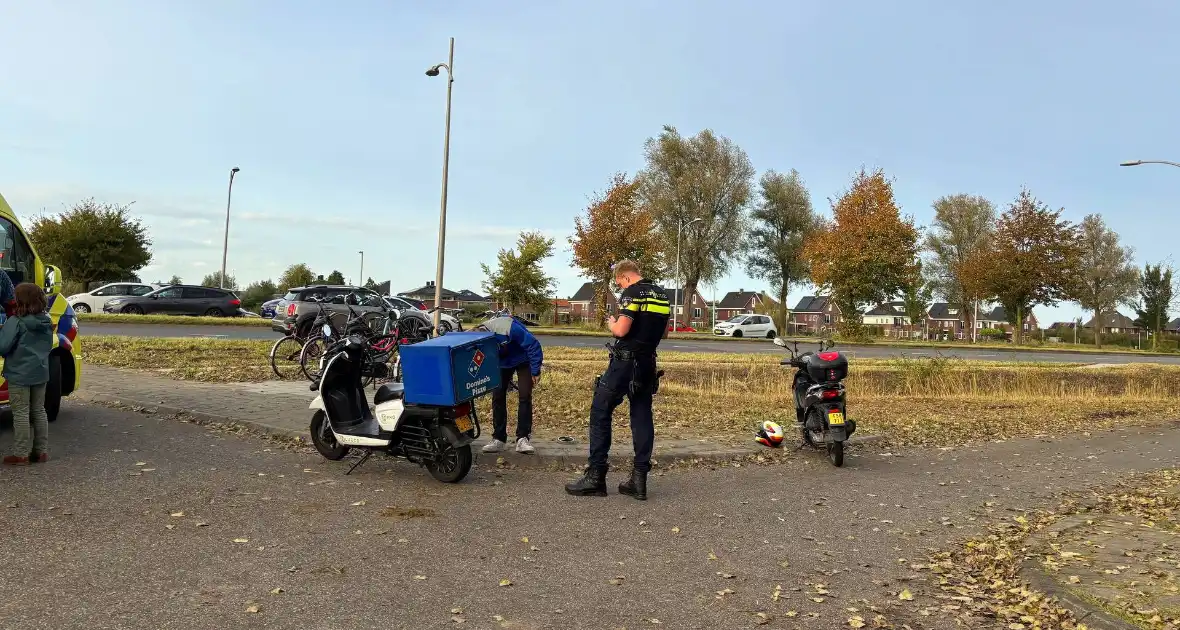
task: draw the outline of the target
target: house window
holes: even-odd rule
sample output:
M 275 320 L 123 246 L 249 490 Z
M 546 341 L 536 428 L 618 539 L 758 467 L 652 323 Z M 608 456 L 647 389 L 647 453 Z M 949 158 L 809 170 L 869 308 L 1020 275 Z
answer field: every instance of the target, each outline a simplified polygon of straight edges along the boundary
M 702 310 L 699 308 L 694 308 L 693 311 L 693 318 L 695 319 L 699 319 L 702 315 Z
M 824 320 L 825 324 L 830 324 L 831 322 L 831 315 L 829 314 L 824 314 Z

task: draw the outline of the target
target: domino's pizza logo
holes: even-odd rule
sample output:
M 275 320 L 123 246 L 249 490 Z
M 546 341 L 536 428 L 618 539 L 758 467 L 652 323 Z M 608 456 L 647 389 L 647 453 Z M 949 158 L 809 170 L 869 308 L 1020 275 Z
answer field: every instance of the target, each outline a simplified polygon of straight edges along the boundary
M 477 376 L 486 357 L 481 350 L 477 350 L 474 354 L 472 359 L 468 367 L 469 374 L 473 377 Z

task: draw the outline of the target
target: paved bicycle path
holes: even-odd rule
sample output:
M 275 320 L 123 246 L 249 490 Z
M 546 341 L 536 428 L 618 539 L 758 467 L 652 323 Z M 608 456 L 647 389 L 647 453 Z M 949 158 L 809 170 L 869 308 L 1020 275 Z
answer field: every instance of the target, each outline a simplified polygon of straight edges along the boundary
M 873 449 L 837 470 L 817 455 L 795 458 L 783 465 L 672 472 L 653 477 L 651 499 L 644 504 L 615 494 L 603 499 L 566 497 L 559 486 L 565 479 L 534 471 L 499 471 L 480 466 L 464 484 L 439 485 L 415 467 L 377 458 L 346 478 L 343 463 L 327 462 L 302 448 L 292 452 L 253 438 L 208 431 L 160 414 L 140 414 L 69 402 L 52 430 L 52 461 L 20 469 L 0 469 L 0 523 L 7 563 L 22 570 L 0 573 L 0 626 L 17 628 L 87 628 L 91 630 L 227 629 L 510 628 L 774 628 L 820 630 L 847 628 L 855 615 L 873 627 L 874 605 L 893 622 L 927 630 L 958 627 L 954 617 L 937 612 L 947 603 L 909 566 L 990 519 L 1051 502 L 1054 493 L 1108 482 L 1135 472 L 1176 464 L 1180 432 L 1175 426 L 885 454 Z M 903 587 L 914 592 L 914 601 L 898 601 Z

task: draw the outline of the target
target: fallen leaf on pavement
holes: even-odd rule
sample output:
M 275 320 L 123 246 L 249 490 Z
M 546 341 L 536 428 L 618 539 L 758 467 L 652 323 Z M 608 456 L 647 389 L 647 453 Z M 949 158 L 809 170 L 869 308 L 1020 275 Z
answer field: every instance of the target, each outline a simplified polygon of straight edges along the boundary
M 526 544 L 529 543 L 529 539 L 527 536 L 521 538 L 521 542 Z
M 1071 584 L 1075 584 L 1080 583 L 1081 579 L 1079 576 L 1074 575 L 1069 577 L 1068 580 Z
M 507 579 L 501 579 L 499 582 L 499 586 L 502 587 L 508 587 L 512 585 L 513 584 L 511 580 Z
M 422 575 L 415 575 L 414 578 L 416 580 L 426 580 L 428 576 Z
M 863 617 L 858 616 L 854 616 L 849 618 L 847 622 L 850 627 L 855 628 L 864 628 L 866 624 L 865 623 Z
M 249 542 L 249 539 L 243 538 L 234 538 L 232 542 L 239 544 L 244 544 Z
M 363 506 L 367 505 L 365 500 L 361 500 L 351 504 L 351 506 Z
M 816 603 L 822 603 L 826 600 L 825 599 L 824 597 L 814 597 L 810 600 Z
M 259 613 L 260 612 L 260 608 L 259 606 L 255 604 L 256 605 L 250 605 L 250 606 L 246 608 L 245 612 L 253 614 L 255 613 Z
M 724 579 L 732 579 L 736 577 L 734 574 L 731 574 L 722 572 L 718 572 L 715 574 Z
M 178 511 L 170 514 L 171 517 L 177 518 L 184 517 L 185 513 L 182 511 Z
M 899 599 L 903 601 L 912 601 L 914 598 L 913 594 L 907 589 L 903 589 L 898 596 Z
M 148 464 L 145 462 L 137 462 L 136 461 L 135 466 L 145 466 Z
M 681 531 L 679 527 L 674 527 L 670 530 L 674 533 L 680 533 L 680 531 Z
M 275 595 L 282 594 L 285 590 L 280 587 L 278 587 L 271 590 L 269 594 Z

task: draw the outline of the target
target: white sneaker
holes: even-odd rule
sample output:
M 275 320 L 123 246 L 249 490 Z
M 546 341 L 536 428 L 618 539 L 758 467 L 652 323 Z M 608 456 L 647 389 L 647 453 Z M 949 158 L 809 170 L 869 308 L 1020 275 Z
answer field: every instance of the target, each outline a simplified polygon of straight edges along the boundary
M 496 439 L 494 439 L 482 448 L 482 452 L 487 453 L 498 453 L 504 450 L 506 446 L 506 442 Z
M 531 444 L 529 438 L 525 437 L 517 439 L 516 448 L 516 452 L 524 454 L 531 454 L 535 452 L 535 448 Z

